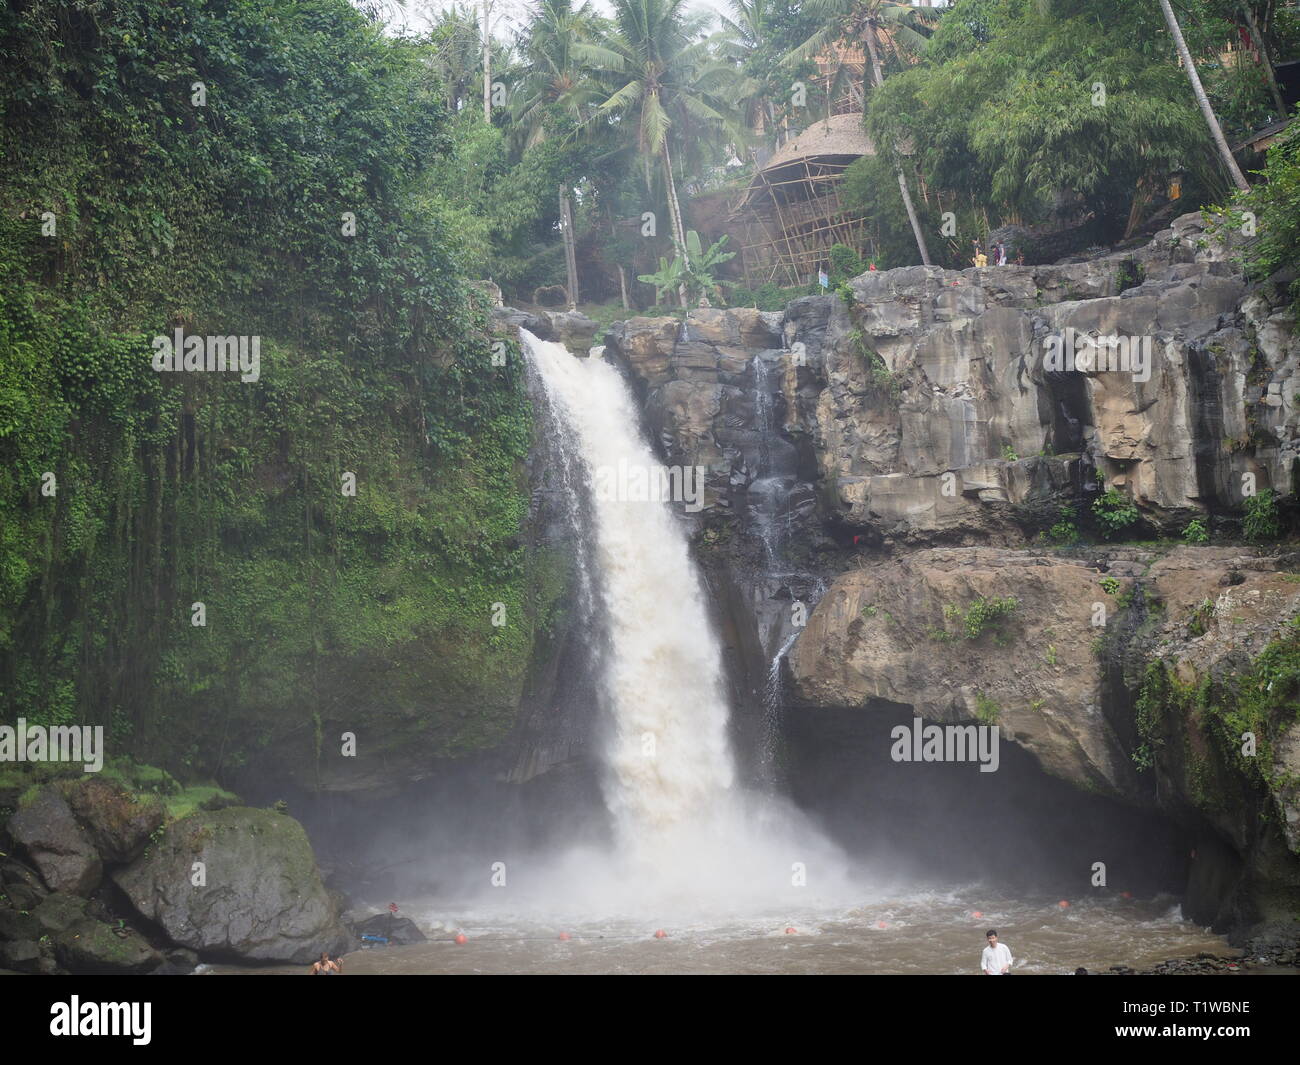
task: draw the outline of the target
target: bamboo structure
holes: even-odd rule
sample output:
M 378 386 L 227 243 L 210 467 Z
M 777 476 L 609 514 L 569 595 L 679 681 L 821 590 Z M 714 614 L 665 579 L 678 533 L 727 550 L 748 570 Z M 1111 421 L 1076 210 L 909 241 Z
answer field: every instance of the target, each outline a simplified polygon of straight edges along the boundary
M 829 263 L 831 246 L 839 242 L 862 254 L 871 251 L 866 218 L 845 209 L 839 191 L 846 168 L 857 159 L 875 152 L 862 126 L 861 112 L 838 114 L 817 123 L 789 141 L 760 168 L 731 211 L 730 219 L 739 230 L 740 257 L 745 283 L 753 287 L 769 282 L 784 286 L 804 285 Z

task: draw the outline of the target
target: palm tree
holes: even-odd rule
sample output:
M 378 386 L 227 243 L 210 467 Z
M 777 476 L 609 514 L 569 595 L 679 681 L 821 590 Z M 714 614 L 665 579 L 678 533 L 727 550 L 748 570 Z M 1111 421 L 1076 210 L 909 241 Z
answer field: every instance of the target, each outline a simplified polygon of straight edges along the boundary
M 737 144 L 744 139 L 728 102 L 728 91 L 735 87 L 735 70 L 712 55 L 703 31 L 711 16 L 705 13 L 684 13 L 687 0 L 613 0 L 614 27 L 601 44 L 579 43 L 573 53 L 593 66 L 605 96 L 596 113 L 617 118 L 620 130 L 634 143 L 646 169 L 647 185 L 652 162 L 658 162 L 663 178 L 673 241 L 685 260 L 688 255 L 670 140 L 689 145 L 694 140 L 702 144 L 707 133 L 723 134 Z M 687 297 L 683 288 L 679 294 L 684 307 Z
M 522 149 L 532 147 L 544 139 L 546 127 L 545 115 L 548 107 L 557 105 L 580 122 L 586 120 L 595 101 L 595 87 L 574 52 L 576 44 L 597 40 L 600 21 L 585 1 L 575 8 L 571 0 L 540 0 L 520 38 L 520 51 L 528 71 L 517 94 L 512 125 L 523 137 Z
M 522 52 L 528 67 L 516 108 L 514 128 L 520 131 L 526 150 L 546 138 L 548 109 L 558 107 L 580 122 L 588 118 L 596 93 L 574 53 L 576 45 L 595 38 L 597 19 L 585 2 L 574 8 L 571 0 L 541 0 L 521 38 Z M 566 181 L 559 187 L 559 219 L 565 250 L 567 289 L 571 306 L 580 302 L 572 203 L 572 189 Z
M 730 16 L 718 14 L 722 32 L 718 50 L 719 54 L 734 61 L 744 70 L 769 46 L 772 36 L 770 0 L 728 0 Z M 766 80 L 751 75 L 747 74 L 739 89 L 737 101 L 747 128 L 754 131 L 763 130 L 773 135 L 776 147 L 780 144 L 776 113 L 770 86 Z
M 863 43 L 867 51 L 872 85 L 878 88 L 884 81 L 882 52 L 904 63 L 923 46 L 930 24 L 931 14 L 898 0 L 807 0 L 807 11 L 825 20 L 824 27 L 792 52 L 788 61 L 795 62 L 821 54 L 838 41 Z M 895 169 L 900 191 L 923 265 L 931 265 L 927 244 L 916 213 L 902 165 L 896 162 Z
M 454 4 L 439 16 L 430 29 L 430 39 L 438 46 L 431 52 L 433 64 L 446 88 L 451 111 L 459 111 L 463 102 L 467 102 L 479 77 L 481 62 L 481 39 L 476 13 L 468 6 L 463 8 Z
M 1168 0 L 1160 0 L 1162 11 L 1196 98 L 1221 156 L 1234 182 L 1240 191 L 1249 191 L 1249 185 L 1233 156 L 1211 104 L 1205 91 L 1176 17 Z

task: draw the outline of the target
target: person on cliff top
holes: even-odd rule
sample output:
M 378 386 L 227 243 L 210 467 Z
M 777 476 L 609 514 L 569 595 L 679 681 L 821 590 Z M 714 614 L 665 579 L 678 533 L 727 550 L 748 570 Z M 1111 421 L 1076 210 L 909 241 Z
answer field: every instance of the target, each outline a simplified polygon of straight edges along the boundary
M 973 264 L 976 268 L 980 268 L 987 267 L 988 263 L 988 257 L 977 241 L 974 244 L 975 253 L 972 260 Z
M 1013 963 L 1013 959 L 1009 948 L 998 940 L 998 932 L 994 929 L 990 929 L 986 934 L 987 945 L 982 952 L 981 963 L 982 972 L 986 975 L 1004 975 L 1008 974 Z

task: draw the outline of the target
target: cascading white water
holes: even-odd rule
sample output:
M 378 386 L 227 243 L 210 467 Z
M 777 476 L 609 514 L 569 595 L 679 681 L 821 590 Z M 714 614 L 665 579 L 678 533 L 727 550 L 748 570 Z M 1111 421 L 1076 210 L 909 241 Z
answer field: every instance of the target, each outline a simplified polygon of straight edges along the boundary
M 817 866 L 823 889 L 830 883 L 834 851 L 798 813 L 776 797 L 745 792 L 737 786 L 720 649 L 709 622 L 703 590 L 683 529 L 668 502 L 619 499 L 617 493 L 593 491 L 591 506 L 599 589 L 608 638 L 602 664 L 608 723 L 602 754 L 606 771 L 605 792 L 624 869 L 622 893 L 656 901 L 710 898 L 731 906 L 743 895 L 758 903 L 786 896 L 810 861 Z M 659 470 L 660 464 L 640 432 L 640 410 L 616 369 L 599 359 L 574 358 L 562 345 L 544 342 L 521 329 L 524 348 L 543 385 L 563 439 L 552 442 L 595 483 L 600 472 L 624 469 Z
M 621 500 L 609 493 L 593 495 L 596 547 L 609 639 L 605 681 L 613 714 L 605 755 L 611 774 L 609 797 L 623 835 L 641 840 L 700 816 L 734 785 L 734 767 L 728 737 L 720 653 L 707 618 L 703 596 L 684 533 L 665 502 Z M 561 421 L 574 435 L 567 445 L 576 450 L 592 479 L 598 470 L 657 469 L 660 465 L 638 432 L 640 413 L 619 374 L 602 360 L 576 359 L 562 345 L 542 342 L 523 331 L 528 350 Z

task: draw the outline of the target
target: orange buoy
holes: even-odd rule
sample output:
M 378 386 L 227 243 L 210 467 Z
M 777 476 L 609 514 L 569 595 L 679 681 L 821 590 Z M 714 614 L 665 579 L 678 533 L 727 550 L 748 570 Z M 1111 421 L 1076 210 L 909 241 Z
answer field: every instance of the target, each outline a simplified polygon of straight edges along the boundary
M 785 934 L 789 935 L 796 934 L 796 929 L 792 927 L 787 927 L 785 930 Z
M 887 928 L 887 923 L 884 921 L 878 921 L 876 927 L 879 929 L 883 929 Z
M 558 938 L 561 941 L 568 941 L 571 937 L 569 933 L 565 932 L 560 932 Z
M 658 929 L 654 934 L 654 938 L 658 939 L 662 939 L 667 938 L 667 933 L 662 929 Z
M 971 915 L 973 919 L 982 919 L 983 915 L 982 911 L 973 911 Z
M 454 942 L 461 945 L 467 943 L 467 937 L 462 933 L 458 933 L 454 938 Z
M 1066 909 L 1070 907 L 1070 903 L 1066 900 L 1062 900 L 1058 903 L 1058 907 L 1062 909 Z

